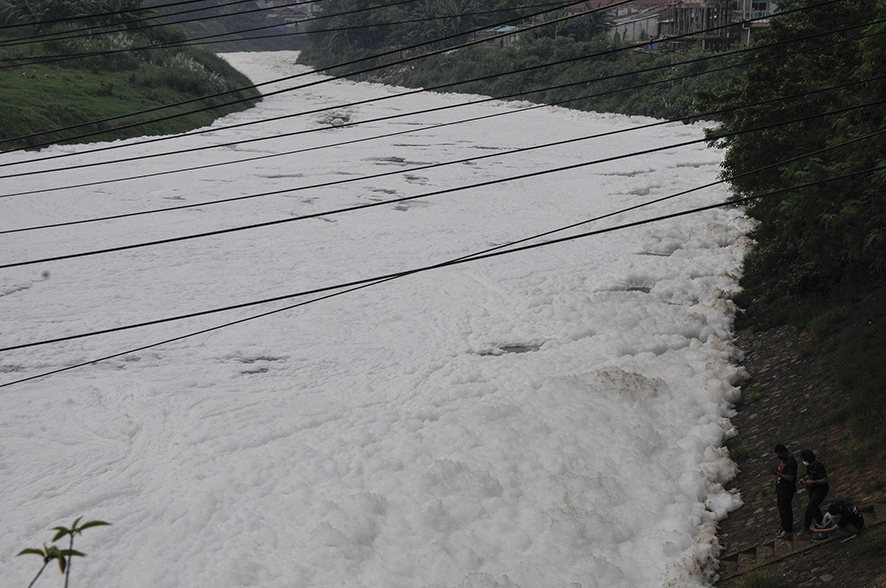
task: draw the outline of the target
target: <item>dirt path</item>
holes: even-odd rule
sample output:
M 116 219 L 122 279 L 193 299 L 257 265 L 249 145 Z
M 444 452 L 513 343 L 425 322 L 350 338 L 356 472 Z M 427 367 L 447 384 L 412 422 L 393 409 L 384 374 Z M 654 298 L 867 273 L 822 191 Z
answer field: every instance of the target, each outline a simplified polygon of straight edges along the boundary
M 765 332 L 742 331 L 736 342 L 744 354 L 743 364 L 752 378 L 742 385 L 743 398 L 733 422 L 740 434 L 729 443 L 741 471 L 730 486 L 740 491 L 744 505 L 721 523 L 719 535 L 724 556 L 772 540 L 779 525 L 774 488 L 774 477 L 767 471 L 778 464 L 772 450 L 776 443 L 784 443 L 799 461 L 801 449 L 812 449 L 828 472 L 831 489 L 824 505 L 837 498 L 850 498 L 857 504 L 886 501 L 886 481 L 881 460 L 873 459 L 861 466 L 852 457 L 852 442 L 843 434 L 840 425 L 818 426 L 818 416 L 843 403 L 843 398 L 815 373 L 813 359 L 800 352 L 806 336 L 791 327 L 781 327 Z M 867 536 L 843 544 L 834 542 L 772 564 L 760 570 L 765 574 L 781 578 L 785 587 L 873 588 L 886 587 L 886 556 L 881 549 L 870 549 L 871 539 L 884 532 L 878 528 Z M 799 490 L 794 500 L 794 519 L 801 522 L 807 502 L 806 491 Z M 723 586 L 737 585 L 733 579 L 719 584 Z M 800 476 L 806 472 L 800 463 Z

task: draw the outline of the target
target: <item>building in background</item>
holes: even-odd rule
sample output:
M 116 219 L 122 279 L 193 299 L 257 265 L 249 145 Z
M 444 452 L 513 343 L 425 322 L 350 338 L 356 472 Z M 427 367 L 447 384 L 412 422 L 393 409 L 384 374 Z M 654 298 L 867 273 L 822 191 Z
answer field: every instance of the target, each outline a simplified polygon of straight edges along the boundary
M 627 43 L 644 43 L 651 44 L 661 39 L 678 37 L 667 42 L 670 48 L 699 44 L 706 48 L 723 49 L 736 42 L 746 44 L 755 40 L 760 31 L 769 27 L 768 16 L 778 9 L 775 3 L 766 0 L 638 0 L 614 7 L 610 11 L 611 25 L 609 31 L 610 36 Z M 597 6 L 606 6 L 603 1 Z

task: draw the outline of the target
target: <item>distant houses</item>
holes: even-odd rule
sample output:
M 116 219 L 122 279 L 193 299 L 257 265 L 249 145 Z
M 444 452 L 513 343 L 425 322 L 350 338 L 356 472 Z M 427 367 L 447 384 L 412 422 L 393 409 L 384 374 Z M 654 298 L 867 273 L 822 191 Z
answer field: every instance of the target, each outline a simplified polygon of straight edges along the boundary
M 744 45 L 754 40 L 759 31 L 764 30 L 769 26 L 769 15 L 777 11 L 778 7 L 776 3 L 765 0 L 736 0 L 736 6 L 734 18 L 734 22 L 746 23 L 741 25 L 741 30 L 739 34 L 740 40 Z
M 769 26 L 768 16 L 777 10 L 777 4 L 768 0 L 636 0 L 609 8 L 609 37 L 631 44 L 646 44 L 652 48 L 657 48 L 655 42 L 667 38 L 669 47 L 676 47 L 700 44 L 704 47 L 721 49 L 736 42 L 746 44 L 754 40 L 757 34 Z M 490 29 L 477 34 L 475 38 L 492 38 L 489 43 L 501 46 L 507 46 L 516 43 L 519 38 L 519 27 L 509 26 Z M 564 15 L 574 14 L 594 8 L 600 8 L 611 4 L 614 0 L 591 0 L 572 5 L 563 10 Z
M 699 44 L 705 47 L 720 49 L 737 42 L 744 44 L 754 41 L 759 32 L 769 26 L 768 16 L 777 10 L 777 4 L 768 0 L 633 0 L 607 9 L 609 36 L 622 42 L 652 49 L 660 47 L 657 42 L 667 39 L 667 46 L 671 48 Z M 294 5 L 292 0 L 255 0 L 259 8 L 268 10 L 267 16 L 270 20 L 288 28 L 298 29 L 301 23 L 321 13 L 321 1 Z M 487 40 L 489 46 L 504 47 L 516 44 L 522 35 L 520 26 L 504 25 L 476 32 L 470 35 L 471 40 Z M 564 16 L 574 15 L 596 8 L 605 8 L 616 0 L 587 0 L 557 10 Z
M 665 0 L 638 0 L 612 9 L 612 23 L 609 33 L 611 37 L 618 38 L 627 43 L 644 43 L 670 37 L 669 44 L 699 44 L 721 49 L 735 42 L 747 44 L 753 40 L 759 32 L 769 26 L 768 16 L 778 8 L 775 4 L 766 0 L 707 0 L 687 1 Z
M 490 29 L 477 32 L 472 36 L 472 40 L 479 40 L 488 39 L 487 43 L 503 47 L 512 45 L 518 42 L 520 37 L 519 27 L 515 26 L 500 26 Z
M 637 0 L 611 8 L 610 36 L 628 43 L 645 43 L 669 37 L 677 40 L 668 40 L 672 44 L 699 44 L 716 48 L 723 48 L 737 41 L 744 44 L 751 42 L 760 31 L 768 27 L 768 16 L 777 10 L 777 5 L 769 0 L 699 0 L 691 1 L 669 0 Z M 605 6 L 608 2 L 600 1 L 597 6 Z
M 631 3 L 618 6 L 610 10 L 611 22 L 609 30 L 610 37 L 615 38 L 627 43 L 644 42 L 661 38 L 669 33 L 669 6 L 674 0 L 639 0 L 635 3 Z
M 267 19 L 273 22 L 277 23 L 286 28 L 298 29 L 300 23 L 313 17 L 321 11 L 321 7 L 319 2 L 311 2 L 300 4 L 293 6 L 293 0 L 256 0 L 256 3 L 260 9 L 267 10 Z

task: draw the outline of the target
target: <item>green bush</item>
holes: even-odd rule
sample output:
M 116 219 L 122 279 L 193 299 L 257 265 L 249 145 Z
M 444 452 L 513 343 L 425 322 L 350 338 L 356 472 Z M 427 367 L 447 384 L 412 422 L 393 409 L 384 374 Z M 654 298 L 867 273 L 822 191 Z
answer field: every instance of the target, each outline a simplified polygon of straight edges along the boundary
M 750 322 L 763 328 L 791 319 L 789 310 L 795 301 L 818 297 L 829 298 L 842 289 L 868 290 L 886 275 L 886 173 L 872 169 L 884 166 L 886 138 L 876 134 L 886 122 L 886 108 L 880 103 L 886 84 L 874 76 L 883 71 L 886 25 L 876 19 L 886 14 L 886 3 L 876 0 L 857 0 L 836 11 L 811 0 L 787 0 L 778 7 L 797 10 L 774 20 L 762 39 L 760 50 L 745 55 L 740 73 L 727 85 L 699 94 L 699 104 L 706 109 L 723 109 L 719 127 L 708 131 L 712 144 L 727 148 L 723 165 L 736 197 L 758 197 L 746 205 L 747 214 L 758 222 L 750 236 L 757 244 L 745 260 L 740 304 Z M 866 26 L 863 36 L 838 32 Z M 850 89 L 822 92 L 817 90 L 843 85 Z M 725 109 L 756 102 L 759 106 L 734 110 Z M 863 137 L 868 138 L 833 149 L 828 149 Z M 827 182 L 852 172 L 858 175 Z M 826 45 L 821 39 L 828 32 Z
M 249 107 L 260 96 L 249 80 L 217 56 L 196 48 L 179 48 L 113 53 L 0 70 L 0 118 L 5 122 L 0 127 L 0 150 L 33 147 L 55 142 L 111 140 L 142 135 L 178 133 L 210 124 L 217 117 Z M 57 42 L 54 47 L 59 53 L 70 55 L 143 46 L 151 40 L 139 31 L 121 31 L 113 34 Z M 46 56 L 48 44 L 41 47 L 0 46 L 0 59 L 18 59 Z M 198 101 L 153 114 L 128 116 L 155 107 L 194 100 Z M 154 36 L 177 38 L 181 31 L 152 28 Z M 54 33 L 77 30 L 69 25 L 53 27 Z M 94 122 L 123 116 L 127 118 L 105 123 Z M 0 40 L 15 38 L 9 34 L 0 32 Z M 229 95 L 213 96 L 233 90 Z M 76 126 L 68 131 L 55 131 Z

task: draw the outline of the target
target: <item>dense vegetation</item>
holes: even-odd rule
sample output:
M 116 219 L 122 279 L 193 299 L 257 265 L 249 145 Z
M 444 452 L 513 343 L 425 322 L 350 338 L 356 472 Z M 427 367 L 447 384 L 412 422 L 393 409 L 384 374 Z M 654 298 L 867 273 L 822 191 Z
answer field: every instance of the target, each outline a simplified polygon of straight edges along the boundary
M 886 283 L 886 134 L 886 86 L 886 28 L 882 21 L 886 13 L 885 0 L 854 0 L 824 5 L 814 0 L 789 0 L 779 3 L 780 9 L 806 8 L 773 20 L 761 42 L 795 41 L 789 45 L 764 50 L 765 61 L 748 56 L 732 83 L 700 97 L 701 108 L 721 108 L 772 101 L 758 107 L 730 111 L 711 135 L 761 128 L 753 133 L 732 135 L 713 142 L 726 148 L 724 175 L 731 178 L 735 198 L 757 198 L 746 205 L 746 213 L 758 222 L 751 236 L 757 244 L 745 260 L 741 291 L 734 299 L 745 313 L 742 322 L 759 329 L 790 320 L 812 335 L 807 351 L 817 356 L 822 378 L 828 378 L 846 393 L 847 404 L 826 418 L 850 425 L 852 454 L 862 459 L 880 454 L 886 437 Z M 826 41 L 811 35 L 842 29 Z
M 818 6 L 820 0 L 782 0 L 781 9 L 808 8 L 774 18 L 761 43 L 794 41 L 729 58 L 701 51 L 628 50 L 606 35 L 603 12 L 524 32 L 515 44 L 486 43 L 442 52 L 477 37 L 475 31 L 543 9 L 513 0 L 424 0 L 354 13 L 372 5 L 369 0 L 325 0 L 325 15 L 353 14 L 319 20 L 301 45 L 303 62 L 338 74 L 378 67 L 365 75 L 405 85 L 525 99 L 575 108 L 677 119 L 719 110 L 720 127 L 710 130 L 712 143 L 725 148 L 724 176 L 730 178 L 736 198 L 756 198 L 745 209 L 758 223 L 751 236 L 758 244 L 745 260 L 741 291 L 734 299 L 742 310 L 739 324 L 763 328 L 792 319 L 818 336 L 826 374 L 852 395 L 845 411 L 833 417 L 849 420 L 860 438 L 885 442 L 886 390 L 885 310 L 840 340 L 827 339 L 840 322 L 886 292 L 886 168 L 886 123 L 886 0 L 850 0 Z M 151 13 L 137 0 L 0 0 L 0 25 L 27 23 L 53 18 L 54 24 L 2 30 L 0 43 L 0 150 L 62 140 L 66 134 L 31 134 L 247 87 L 250 83 L 215 56 L 195 48 L 163 48 L 185 40 L 183 28 L 142 26 Z M 124 130 L 108 131 L 118 123 L 91 123 L 76 132 L 101 132 L 89 140 L 108 139 L 147 133 L 172 133 L 207 124 L 219 115 L 247 106 L 224 107 L 225 101 L 257 97 L 255 90 L 201 100 L 213 110 Z M 190 35 L 213 34 L 265 23 L 264 15 L 237 5 L 215 8 L 216 17 L 188 25 Z M 114 34 L 66 38 L 72 31 L 95 25 L 110 26 Z M 49 33 L 57 35 L 31 45 L 13 45 L 14 38 Z M 92 54 L 50 63 L 32 63 L 33 57 Z M 432 52 L 426 59 L 392 67 L 398 59 Z M 813 35 L 844 28 L 825 40 Z M 191 105 L 163 112 L 169 114 L 198 108 Z M 363 59 L 345 69 L 332 66 Z M 142 115 L 125 123 L 148 120 Z
M 886 441 L 886 360 L 886 308 L 882 299 L 872 304 L 877 313 L 876 324 L 863 325 L 825 346 L 821 367 L 823 376 L 830 377 L 839 388 L 848 392 L 848 402 L 843 407 L 826 417 L 836 422 L 847 422 L 859 441 L 853 445 L 853 455 L 861 460 L 866 460 L 881 452 Z
M 281 30 L 284 20 L 280 18 L 269 18 L 270 11 L 259 8 L 255 2 L 233 2 L 229 0 L 204 0 L 181 5 L 176 4 L 170 5 L 167 0 L 143 0 L 142 6 L 152 9 L 157 16 L 163 17 L 169 22 L 175 22 L 186 32 L 189 39 L 198 39 L 202 45 L 216 52 L 290 50 L 298 48 L 298 43 L 303 31 Z M 290 0 L 293 4 L 301 0 Z
M 444 52 L 440 50 L 472 41 L 483 28 L 509 20 L 518 25 L 521 16 L 543 8 L 507 8 L 526 4 L 493 0 L 473 0 L 469 2 L 424 1 L 365 13 L 361 28 L 343 32 L 332 30 L 344 25 L 336 19 L 323 20 L 314 30 L 328 32 L 308 37 L 299 60 L 338 75 L 379 67 L 365 77 L 412 87 L 437 88 L 502 97 L 514 97 L 579 109 L 680 119 L 691 115 L 695 92 L 722 84 L 726 73 L 712 70 L 723 67 L 723 60 L 699 50 L 675 53 L 663 46 L 656 50 L 636 51 L 608 37 L 606 12 L 600 11 L 555 23 L 566 14 L 559 10 L 543 16 L 550 24 L 521 33 L 517 43 L 504 45 L 496 40 Z M 338 11 L 352 10 L 367 4 L 358 0 L 330 0 Z M 432 53 L 419 62 L 384 68 L 401 57 Z M 344 68 L 328 68 L 332 64 L 364 60 Z M 401 52 L 391 51 L 425 43 L 419 48 Z M 368 57 L 388 53 L 382 60 Z M 443 36 L 445 41 L 427 43 Z
M 422 0 L 406 3 L 395 0 L 382 3 L 364 0 L 324 0 L 322 13 L 326 18 L 316 21 L 310 29 L 317 34 L 310 35 L 302 51 L 305 60 L 323 70 L 334 64 L 365 58 L 391 50 L 421 45 L 420 53 L 451 48 L 474 39 L 476 32 L 501 23 L 519 24 L 523 18 L 545 10 L 544 0 Z M 586 17 L 578 18 L 550 27 L 549 35 L 566 34 L 566 27 L 577 40 L 587 40 L 600 31 L 604 21 L 601 11 L 596 18 Z M 556 11 L 543 15 L 546 19 L 553 20 L 563 15 Z M 384 60 L 370 60 L 371 65 L 382 65 Z M 400 55 L 392 55 L 388 62 L 395 60 Z
M 259 95 L 255 89 L 238 90 L 221 96 L 217 94 L 250 87 L 251 82 L 215 55 L 194 47 L 162 47 L 181 42 L 185 37 L 180 29 L 163 26 L 143 26 L 148 13 L 139 9 L 137 0 L 110 0 L 103 2 L 0 0 L 0 23 L 9 26 L 52 20 L 49 24 L 6 28 L 0 34 L 0 127 L 0 150 L 64 141 L 68 137 L 91 134 L 79 141 L 105 140 L 148 134 L 175 133 L 209 124 L 219 116 L 248 107 Z M 196 100 L 186 105 L 113 121 L 93 122 L 191 100 Z M 105 34 L 81 34 L 86 27 L 99 27 Z M 42 133 L 88 123 L 66 132 Z M 39 37 L 38 43 L 21 43 L 31 37 Z M 137 126 L 160 117 L 169 119 Z M 189 112 L 195 113 L 174 118 L 170 116 Z
M 514 97 L 581 110 L 650 116 L 675 120 L 687 118 L 699 112 L 694 108 L 695 94 L 702 89 L 715 87 L 723 81 L 724 73 L 711 71 L 723 63 L 712 59 L 713 55 L 697 49 L 679 53 L 620 51 L 603 35 L 588 41 L 577 41 L 568 36 L 559 36 L 556 40 L 544 36 L 514 47 L 494 48 L 485 46 L 466 48 L 454 53 L 435 56 L 428 59 L 428 65 L 405 71 L 398 81 L 408 86 L 429 87 L 451 84 L 459 80 L 474 79 L 479 81 L 447 87 L 447 91 L 457 91 L 503 97 Z M 559 61 L 553 66 L 534 69 L 538 65 Z
M 725 57 L 697 50 L 686 52 L 620 50 L 618 42 L 601 33 L 606 25 L 603 12 L 525 32 L 514 45 L 482 44 L 452 50 L 385 70 L 377 77 L 411 86 L 436 87 L 495 96 L 516 96 L 583 109 L 678 118 L 706 112 L 729 111 L 717 117 L 722 124 L 711 132 L 712 142 L 727 149 L 724 168 L 738 198 L 755 197 L 777 190 L 782 192 L 750 202 L 747 213 L 760 222 L 752 236 L 759 243 L 747 260 L 738 303 L 759 321 L 783 322 L 796 302 L 827 299 L 838 292 L 863 293 L 886 276 L 886 170 L 846 176 L 886 164 L 886 136 L 878 135 L 782 165 L 770 165 L 882 131 L 885 119 L 886 24 L 863 25 L 886 17 L 886 0 L 865 0 L 825 3 L 815 0 L 788 0 L 778 5 L 786 13 L 774 19 L 759 43 L 773 46 Z M 405 56 L 451 47 L 473 38 L 470 31 L 524 15 L 529 10 L 503 0 L 424 0 L 351 15 L 349 22 L 362 28 L 331 32 L 345 23 L 332 17 L 316 27 L 329 33 L 313 36 L 302 52 L 303 60 L 319 68 L 387 52 L 387 57 L 349 65 L 351 71 L 388 64 Z M 371 5 L 365 0 L 328 0 L 323 12 L 349 12 Z M 406 52 L 392 52 L 443 35 L 448 39 Z M 817 184 L 785 191 L 788 187 L 821 181 Z M 846 29 L 823 38 L 819 34 Z M 773 126 L 805 117 L 803 121 Z
M 799 301 L 833 300 L 833 296 L 865 294 L 886 278 L 886 170 L 877 168 L 886 165 L 886 136 L 880 134 L 791 162 L 773 164 L 881 132 L 886 122 L 886 80 L 886 25 L 858 26 L 886 17 L 886 3 L 882 0 L 857 0 L 817 7 L 809 0 L 789 0 L 778 5 L 786 9 L 809 5 L 808 9 L 773 20 L 765 41 L 797 40 L 819 32 L 857 26 L 829 39 L 848 41 L 830 45 L 815 37 L 764 51 L 773 60 L 750 62 L 733 82 L 721 90 L 703 95 L 703 107 L 720 108 L 796 96 L 724 115 L 717 133 L 769 127 L 758 132 L 732 136 L 715 142 L 727 148 L 724 167 L 737 197 L 760 197 L 747 206 L 747 213 L 759 222 L 752 235 L 757 244 L 744 263 L 743 291 L 736 300 L 752 320 L 763 324 L 787 320 Z M 777 127 L 772 125 L 811 116 L 805 120 Z

